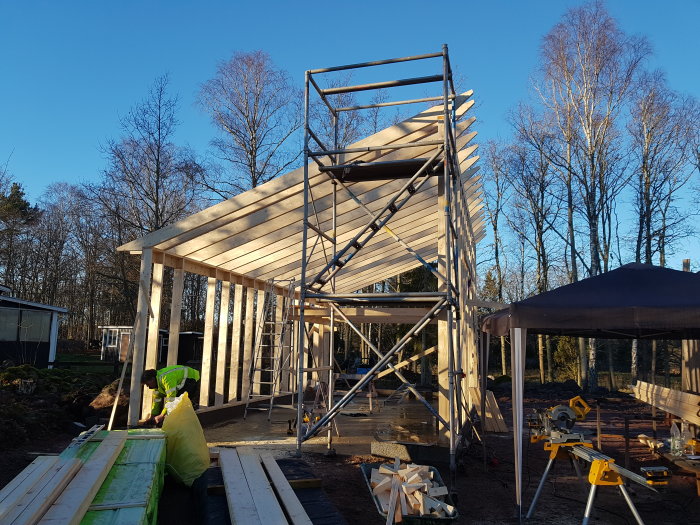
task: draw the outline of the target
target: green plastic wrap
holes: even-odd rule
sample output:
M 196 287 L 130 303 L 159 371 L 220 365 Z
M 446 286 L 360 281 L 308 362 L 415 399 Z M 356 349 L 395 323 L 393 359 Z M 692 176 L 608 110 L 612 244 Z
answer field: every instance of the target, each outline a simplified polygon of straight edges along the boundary
M 92 502 L 91 506 L 81 522 L 84 525 L 156 525 L 158 506 L 163 487 L 166 449 L 165 434 L 160 430 L 135 429 L 127 431 L 130 436 L 151 436 L 151 439 L 127 439 L 122 450 Z M 65 450 L 61 455 L 66 458 L 77 457 L 83 460 L 88 459 L 99 445 L 99 441 L 89 441 L 77 449 L 71 448 Z M 96 437 L 104 437 L 108 433 L 102 430 Z

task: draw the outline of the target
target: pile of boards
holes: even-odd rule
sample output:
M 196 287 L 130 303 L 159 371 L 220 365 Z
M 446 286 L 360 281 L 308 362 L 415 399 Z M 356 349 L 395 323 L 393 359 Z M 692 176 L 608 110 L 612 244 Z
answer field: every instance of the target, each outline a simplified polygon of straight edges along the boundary
M 373 493 L 383 512 L 387 514 L 387 524 L 401 522 L 404 516 L 429 516 L 442 518 L 455 516 L 456 512 L 455 508 L 447 502 L 448 488 L 437 481 L 434 469 L 425 465 L 409 464 L 401 463 L 397 457 L 393 464 L 383 464 L 371 470 L 370 483 Z
M 156 512 L 148 512 L 152 479 L 161 479 L 165 450 L 165 441 L 163 433 L 159 431 L 144 435 L 130 435 L 125 431 L 103 431 L 90 436 L 89 439 L 77 440 L 58 456 L 39 456 L 17 476 L 0 491 L 0 523 L 4 525 L 57 525 L 104 522 L 133 525 L 150 522 L 150 518 L 155 518 Z M 142 442 L 148 447 L 125 447 L 127 440 L 133 445 L 133 440 L 147 439 L 150 443 Z M 101 490 L 103 483 L 110 486 L 105 490 Z M 119 480 L 129 473 L 129 479 Z M 120 472 L 111 473 L 113 467 Z M 98 498 L 98 492 L 104 496 Z
M 273 457 L 268 453 L 259 453 L 249 447 L 227 448 L 221 447 L 218 452 L 218 462 L 222 472 L 231 522 L 249 525 L 264 525 L 269 523 L 279 525 L 311 525 L 311 521 L 289 483 Z

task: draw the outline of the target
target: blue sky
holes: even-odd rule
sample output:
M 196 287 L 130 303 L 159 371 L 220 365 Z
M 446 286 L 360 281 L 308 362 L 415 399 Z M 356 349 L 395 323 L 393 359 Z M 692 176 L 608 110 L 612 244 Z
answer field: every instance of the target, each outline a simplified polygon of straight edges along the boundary
M 30 199 L 36 201 L 50 183 L 95 181 L 106 164 L 99 146 L 119 134 L 118 119 L 143 97 L 157 75 L 169 73 L 172 92 L 180 98 L 178 142 L 188 144 L 203 156 L 214 133 L 207 117 L 193 104 L 200 85 L 213 75 L 218 61 L 229 58 L 233 52 L 261 49 L 269 53 L 277 66 L 287 70 L 301 89 L 305 69 L 439 51 L 443 43 L 448 43 L 452 64 L 476 96 L 479 142 L 510 134 L 504 117 L 512 106 L 527 96 L 529 77 L 535 69 L 542 36 L 558 21 L 567 8 L 582 3 L 574 0 L 461 2 L 341 2 L 127 1 L 111 2 L 79 1 L 49 2 L 0 0 L 0 161 L 24 187 Z M 608 8 L 626 32 L 647 35 L 655 50 L 651 65 L 665 69 L 671 87 L 700 97 L 700 46 L 697 35 L 700 5 L 697 0 L 635 1 L 608 1 Z

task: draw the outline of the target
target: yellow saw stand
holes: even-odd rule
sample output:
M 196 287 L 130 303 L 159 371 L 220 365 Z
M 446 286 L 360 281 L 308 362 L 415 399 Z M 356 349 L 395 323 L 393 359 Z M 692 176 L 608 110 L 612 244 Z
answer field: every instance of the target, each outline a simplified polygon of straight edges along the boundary
M 618 486 L 638 525 L 645 525 L 624 485 L 623 477 L 627 478 L 640 484 L 651 490 L 657 491 L 651 486 L 655 483 L 615 464 L 615 460 L 593 449 L 591 443 L 583 440 L 557 443 L 547 439 L 544 443 L 544 449 L 550 452 L 550 457 L 525 519 L 531 518 L 534 512 L 537 501 L 541 493 L 554 461 L 558 459 L 572 459 L 577 473 L 580 478 L 580 471 L 578 467 L 577 457 L 587 461 L 591 464 L 588 476 L 588 481 L 591 486 L 586 505 L 582 524 L 587 525 L 590 519 L 598 486 Z

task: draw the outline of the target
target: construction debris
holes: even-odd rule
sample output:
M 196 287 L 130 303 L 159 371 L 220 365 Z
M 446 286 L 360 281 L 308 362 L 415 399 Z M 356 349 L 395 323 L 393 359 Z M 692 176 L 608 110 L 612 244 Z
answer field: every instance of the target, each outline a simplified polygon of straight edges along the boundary
M 457 511 L 449 500 L 448 489 L 442 482 L 435 468 L 425 465 L 420 465 L 413 463 L 405 464 L 397 457 L 394 462 L 379 465 L 377 469 L 367 465 L 363 465 L 363 471 L 366 475 L 378 508 L 386 515 L 386 524 L 401 523 L 405 516 L 443 518 L 457 518 Z

